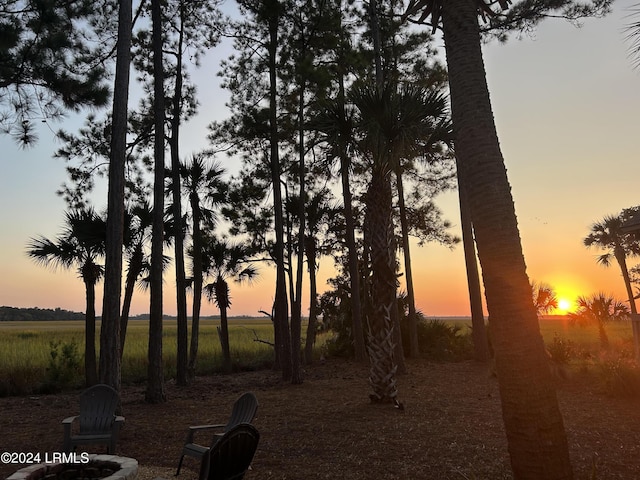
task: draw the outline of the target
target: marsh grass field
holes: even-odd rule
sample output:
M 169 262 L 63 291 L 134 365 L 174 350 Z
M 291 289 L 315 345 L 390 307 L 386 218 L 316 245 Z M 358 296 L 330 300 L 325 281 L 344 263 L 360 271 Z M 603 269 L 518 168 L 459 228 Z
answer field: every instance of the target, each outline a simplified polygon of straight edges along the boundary
M 273 356 L 272 347 L 255 339 L 271 341 L 273 328 L 268 320 L 232 320 L 230 338 L 234 361 L 234 374 L 217 374 L 220 351 L 215 321 L 204 321 L 197 376 L 189 386 L 180 386 L 170 380 L 175 364 L 175 321 L 165 323 L 165 362 L 167 403 L 149 404 L 144 401 L 148 322 L 132 321 L 124 357 L 121 397 L 126 421 L 116 452 L 139 460 L 139 480 L 173 477 L 187 426 L 224 420 L 241 391 L 254 391 L 261 402 L 256 424 L 262 437 L 249 477 L 256 480 L 309 479 L 329 478 L 391 480 L 414 478 L 512 480 L 497 379 L 488 365 L 471 360 L 439 361 L 427 358 L 407 359 L 407 373 L 398 376 L 399 390 L 405 409 L 401 412 L 368 402 L 368 365 L 332 356 L 304 367 L 305 382 L 298 386 L 282 380 L 280 373 L 270 368 Z M 640 370 L 633 361 L 630 323 L 614 323 L 607 326 L 611 349 L 601 351 L 596 327 L 582 328 L 558 318 L 539 322 L 548 350 L 563 356 L 572 373 L 556 379 L 558 397 L 570 445 L 576 480 L 628 480 L 640 478 L 640 387 Z M 81 365 L 64 389 L 47 391 L 41 387 L 50 373 L 51 344 L 78 346 L 74 358 L 82 360 L 84 322 L 0 322 L 0 385 L 13 381 L 25 388 L 25 393 L 0 394 L 0 449 L 25 452 L 59 452 L 62 440 L 61 420 L 77 410 L 82 381 Z M 462 336 L 469 335 L 469 319 L 440 319 Z M 197 462 L 184 467 L 179 478 L 195 480 L 199 471 Z M 18 466 L 0 463 L 0 479 L 14 472 Z M 323 346 L 331 334 L 320 336 L 315 353 L 331 351 Z
M 47 392 L 83 386 L 84 321 L 16 321 L 0 322 L 0 396 Z M 233 371 L 249 371 L 269 369 L 273 362 L 273 329 L 270 320 L 255 318 L 234 318 L 229 321 L 229 331 Z M 558 316 L 540 320 L 541 333 L 550 351 L 559 346 L 564 350 L 569 345 L 580 354 L 573 352 L 571 356 L 584 358 L 597 355 L 599 339 L 596 326 L 582 327 L 571 324 L 567 318 Z M 144 382 L 147 374 L 148 320 L 133 320 L 129 322 L 122 365 L 122 378 L 124 383 L 133 384 Z M 216 328 L 220 322 L 216 320 L 206 319 L 201 321 L 196 375 L 205 375 L 222 371 L 222 353 Z M 163 331 L 163 359 L 165 367 L 165 378 L 173 378 L 175 374 L 176 354 L 176 320 L 165 320 Z M 607 330 L 613 350 L 626 357 L 632 354 L 632 340 L 631 325 L 627 322 L 615 322 L 607 325 Z M 470 335 L 470 320 L 465 318 L 445 318 L 440 321 L 457 327 L 460 335 Z M 329 332 L 318 335 L 315 354 L 319 357 L 323 353 L 325 341 L 333 335 Z M 99 352 L 99 325 L 98 321 L 96 347 Z
M 20 321 L 0 323 L 0 395 L 26 393 L 50 386 L 53 380 L 70 387 L 81 386 L 83 381 L 82 370 L 84 350 L 84 321 Z M 237 371 L 247 371 L 267 368 L 271 365 L 273 357 L 273 329 L 269 319 L 236 318 L 229 321 L 229 333 L 233 369 Z M 122 363 L 122 377 L 124 383 L 137 383 L 145 380 L 147 373 L 147 359 L 149 322 L 145 320 L 131 320 L 128 327 Z M 219 371 L 222 367 L 222 354 L 217 329 L 220 321 L 207 319 L 201 320 L 196 375 L 203 375 Z M 175 320 L 165 320 L 163 327 L 163 359 L 166 379 L 175 375 L 177 333 Z M 53 370 L 58 370 L 55 375 L 75 373 L 74 378 L 52 379 Z M 97 325 L 96 346 L 99 355 L 99 335 L 100 321 Z M 318 339 L 321 346 L 322 336 Z

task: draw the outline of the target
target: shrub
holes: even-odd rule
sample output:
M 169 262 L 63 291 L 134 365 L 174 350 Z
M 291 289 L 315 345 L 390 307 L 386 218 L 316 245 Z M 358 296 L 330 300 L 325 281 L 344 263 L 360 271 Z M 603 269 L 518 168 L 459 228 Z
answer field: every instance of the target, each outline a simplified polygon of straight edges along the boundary
M 45 377 L 45 382 L 40 388 L 40 392 L 55 392 L 76 384 L 79 378 L 82 378 L 81 369 L 82 362 L 77 343 L 73 340 L 67 344 L 60 341 L 53 341 L 49 342 L 50 350 L 50 355 Z
M 578 354 L 578 349 L 575 343 L 570 340 L 560 336 L 556 332 L 552 341 L 546 347 L 553 361 L 561 365 L 568 365 Z
M 432 360 L 443 361 L 458 361 L 471 358 L 473 357 L 473 347 L 471 335 L 463 332 L 463 328 L 459 325 L 448 323 L 438 319 L 428 320 L 428 321 L 423 318 L 418 321 L 418 340 L 421 356 Z M 407 328 L 403 328 L 403 345 L 405 352 L 409 352 L 409 336 Z
M 640 366 L 632 359 L 619 354 L 609 354 L 602 357 L 598 364 L 598 370 L 599 378 L 606 392 L 613 396 L 620 397 L 640 397 Z

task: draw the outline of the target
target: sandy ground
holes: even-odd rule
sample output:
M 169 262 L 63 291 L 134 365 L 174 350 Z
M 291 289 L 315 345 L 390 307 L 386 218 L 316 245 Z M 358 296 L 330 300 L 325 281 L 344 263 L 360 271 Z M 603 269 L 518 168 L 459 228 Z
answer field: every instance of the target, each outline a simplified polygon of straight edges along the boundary
M 137 459 L 140 465 L 139 479 L 148 480 L 158 477 L 172 478 L 188 425 L 225 422 L 235 399 L 244 391 L 254 391 L 261 402 L 255 424 L 261 434 L 260 444 L 247 479 L 480 479 L 495 480 L 512 478 L 510 469 L 496 380 L 488 374 L 486 366 L 470 362 L 438 364 L 420 360 L 408 362 L 408 373 L 399 378 L 399 393 L 406 410 L 399 411 L 389 406 L 371 405 L 368 400 L 367 367 L 342 360 L 330 359 L 327 363 L 306 368 L 304 384 L 295 386 L 281 381 L 277 372 L 266 371 L 198 378 L 190 387 L 180 388 L 167 383 L 167 402 L 160 405 L 144 404 L 144 386 L 125 386 L 122 391 L 123 411 L 126 421 L 118 446 L 118 454 Z M 570 444 L 572 460 L 577 479 L 640 479 L 640 400 L 607 398 L 588 374 L 577 374 L 558 383 L 558 395 Z M 77 411 L 78 391 L 69 394 L 0 398 L 0 451 L 35 452 L 59 452 L 63 441 L 61 420 Z M 197 478 L 198 465 L 187 457 L 180 479 L 193 480 Z M 5 478 L 20 466 L 0 464 L 0 478 Z

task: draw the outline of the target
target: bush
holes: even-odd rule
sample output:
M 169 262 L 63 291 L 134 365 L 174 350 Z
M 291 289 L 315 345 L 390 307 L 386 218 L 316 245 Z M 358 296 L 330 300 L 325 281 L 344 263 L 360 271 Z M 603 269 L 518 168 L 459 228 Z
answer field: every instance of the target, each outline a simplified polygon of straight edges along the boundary
M 618 397 L 631 397 L 636 398 L 640 397 L 640 366 L 632 359 L 619 354 L 609 354 L 602 357 L 598 364 L 598 374 L 603 387 L 608 394 Z
M 41 393 L 49 392 L 52 393 L 77 384 L 79 378 L 82 378 L 82 358 L 79 352 L 77 343 L 73 340 L 69 343 L 64 343 L 60 341 L 53 341 L 49 342 L 50 350 L 50 355 L 45 377 L 45 382 L 40 388 Z
M 328 338 L 324 346 L 327 356 L 343 358 L 353 358 L 355 354 L 355 350 L 352 338 L 351 337 L 350 332 L 342 331 L 340 332 L 335 332 L 331 338 Z
M 546 346 L 552 360 L 558 364 L 563 365 L 568 365 L 578 354 L 578 349 L 575 343 L 568 339 L 561 337 L 556 333 L 551 343 Z
M 461 326 L 445 322 L 437 319 L 431 320 L 426 320 L 422 317 L 418 322 L 418 340 L 421 357 L 438 361 L 458 361 L 473 358 L 473 345 L 470 333 L 464 333 Z M 409 335 L 407 322 L 403 322 L 402 334 L 403 344 L 405 352 L 409 352 Z

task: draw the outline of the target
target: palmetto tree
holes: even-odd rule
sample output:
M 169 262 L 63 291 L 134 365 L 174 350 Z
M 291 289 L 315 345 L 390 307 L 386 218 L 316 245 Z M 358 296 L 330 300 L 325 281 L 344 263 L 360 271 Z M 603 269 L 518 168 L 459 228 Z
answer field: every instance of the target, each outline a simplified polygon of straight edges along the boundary
M 357 149 L 369 163 L 371 178 L 366 195 L 365 241 L 369 247 L 371 267 L 369 302 L 366 315 L 368 326 L 368 345 L 370 364 L 370 381 L 373 391 L 370 398 L 375 402 L 392 402 L 398 405 L 395 375 L 397 367 L 394 352 L 398 333 L 394 327 L 397 287 L 395 245 L 393 218 L 391 176 L 396 164 L 414 142 L 417 135 L 416 115 L 424 114 L 419 109 L 409 108 L 405 101 L 413 92 L 409 86 L 398 92 L 393 85 L 386 85 L 380 90 L 377 86 L 362 84 L 351 90 L 350 99 L 359 111 Z
M 429 159 L 440 142 L 450 142 L 452 136 L 446 97 L 436 89 L 429 90 L 413 86 L 406 86 L 396 96 L 398 103 L 396 112 L 401 112 L 400 117 L 403 126 L 401 146 L 392 160 L 395 172 L 402 240 L 409 312 L 410 344 L 411 356 L 416 358 L 419 354 L 417 327 L 417 314 L 416 310 L 409 240 L 409 227 L 405 202 L 403 175 L 405 171 L 415 158 Z
M 194 376 L 198 349 L 199 335 L 199 324 L 203 284 L 203 260 L 202 256 L 203 246 L 203 225 L 214 226 L 216 219 L 216 213 L 211 207 L 224 201 L 225 194 L 227 187 L 222 178 L 225 172 L 223 168 L 217 162 L 207 166 L 205 155 L 200 154 L 192 156 L 189 162 L 181 167 L 181 172 L 183 189 L 188 196 L 191 213 L 192 241 L 190 252 L 192 259 L 192 287 L 193 291 L 192 324 L 188 369 L 189 375 Z
M 153 219 L 153 212 L 147 201 L 141 201 L 125 211 L 124 255 L 127 261 L 127 266 L 125 284 L 120 321 L 120 354 L 123 354 L 131 304 L 136 285 L 145 272 L 149 272 L 150 262 L 145 250 L 151 239 L 151 230 Z
M 588 297 L 580 296 L 577 300 L 577 310 L 569 315 L 570 319 L 580 324 L 584 325 L 595 324 L 598 329 L 601 349 L 607 349 L 609 345 L 609 340 L 604 326 L 611 321 L 624 320 L 628 319 L 630 312 L 628 307 L 621 302 L 603 293 L 597 293 Z
M 544 283 L 531 282 L 532 291 L 534 304 L 538 315 L 548 314 L 558 308 L 558 300 L 555 292 L 551 286 Z
M 630 311 L 633 315 L 637 315 L 637 311 L 628 268 L 626 261 L 627 257 L 632 256 L 640 255 L 640 242 L 631 234 L 623 232 L 624 219 L 622 215 L 616 216 L 608 215 L 598 222 L 593 223 L 590 228 L 591 232 L 583 240 L 584 245 L 589 248 L 594 247 L 606 251 L 597 257 L 597 262 L 606 267 L 610 266 L 614 259 L 618 264 L 621 271 L 630 307 Z M 638 357 L 640 341 L 640 333 L 634 321 L 633 326 L 634 343 L 636 351 L 636 357 Z
M 66 269 L 76 268 L 79 276 L 83 280 L 85 287 L 86 310 L 85 317 L 85 377 L 87 386 L 97 383 L 96 337 L 95 288 L 96 284 L 103 274 L 103 267 L 98 262 L 104 255 L 105 247 L 106 221 L 91 208 L 65 213 L 64 231 L 53 240 L 42 237 L 34 238 L 28 243 L 27 254 L 38 263 L 56 268 L 60 267 Z
M 593 8 L 569 1 L 519 1 L 514 4 L 507 19 L 493 14 L 494 7 L 509 8 L 510 0 L 411 0 L 404 17 L 416 18 L 419 23 L 430 19 L 433 30 L 442 24 L 447 61 L 456 154 L 462 171 L 463 188 L 467 195 L 483 276 L 493 344 L 512 468 L 516 479 L 571 479 L 573 475 L 569 457 L 567 440 L 533 302 L 520 239 L 514 204 L 494 121 L 481 48 L 481 33 L 478 14 L 493 18 L 492 25 L 502 26 L 504 30 L 538 22 L 549 12 L 567 16 L 579 16 L 598 8 L 606 8 L 606 2 L 593 2 Z
M 591 232 L 583 240 L 584 245 L 589 248 L 593 247 L 607 251 L 597 257 L 597 262 L 605 267 L 609 267 L 614 259 L 618 264 L 622 274 L 632 313 L 637 313 L 633 296 L 632 288 L 626 261 L 627 257 L 632 256 L 640 255 L 640 244 L 636 238 L 622 231 L 624 220 L 621 216 L 607 215 L 602 220 L 592 224 L 590 228 Z
M 210 300 L 214 301 L 220 310 L 221 321 L 220 330 L 220 337 L 226 371 L 231 368 L 231 361 L 229 341 L 227 312 L 231 304 L 231 299 L 228 280 L 233 279 L 238 282 L 253 280 L 258 274 L 257 268 L 249 263 L 254 251 L 246 245 L 241 243 L 234 243 L 226 239 L 219 240 L 210 236 L 203 236 L 203 249 L 202 253 L 203 263 L 203 272 L 205 276 L 213 277 L 214 281 L 204 286 L 204 290 Z

